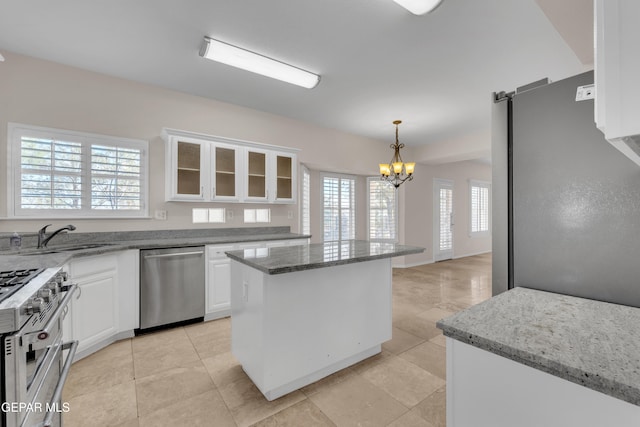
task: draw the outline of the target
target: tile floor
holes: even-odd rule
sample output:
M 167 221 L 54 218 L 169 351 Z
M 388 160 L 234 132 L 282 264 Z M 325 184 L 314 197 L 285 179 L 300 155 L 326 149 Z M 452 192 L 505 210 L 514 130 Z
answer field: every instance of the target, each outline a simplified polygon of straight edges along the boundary
M 177 328 L 117 342 L 73 365 L 62 398 L 72 409 L 64 415 L 64 427 L 117 426 L 125 427 L 164 426 L 394 426 L 445 427 L 445 339 L 435 325 L 438 319 L 491 297 L 491 253 L 476 256 L 404 269 L 395 269 L 393 273 L 393 339 L 383 344 L 382 353 L 271 402 L 267 401 L 244 373 L 230 352 L 230 318 Z

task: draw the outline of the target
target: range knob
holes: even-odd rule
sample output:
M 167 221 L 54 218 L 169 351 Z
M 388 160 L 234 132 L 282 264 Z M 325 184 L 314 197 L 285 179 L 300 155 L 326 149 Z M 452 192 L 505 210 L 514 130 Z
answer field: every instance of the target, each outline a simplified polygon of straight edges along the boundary
M 38 297 L 40 297 L 45 303 L 49 303 L 51 300 L 53 293 L 52 289 L 48 288 L 43 288 L 38 291 Z
M 42 310 L 42 306 L 43 302 L 42 298 L 32 298 L 27 304 L 24 310 L 24 311 L 26 315 L 30 315 L 36 313 L 40 313 Z

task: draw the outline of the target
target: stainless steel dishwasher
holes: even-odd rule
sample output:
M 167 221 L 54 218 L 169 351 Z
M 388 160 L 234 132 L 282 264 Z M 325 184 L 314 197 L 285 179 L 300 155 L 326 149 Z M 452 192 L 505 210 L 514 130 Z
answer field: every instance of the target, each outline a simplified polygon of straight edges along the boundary
M 204 247 L 185 247 L 181 248 L 169 248 L 140 250 L 140 330 L 144 330 L 170 324 L 197 319 L 202 320 L 204 316 L 205 306 L 205 262 Z

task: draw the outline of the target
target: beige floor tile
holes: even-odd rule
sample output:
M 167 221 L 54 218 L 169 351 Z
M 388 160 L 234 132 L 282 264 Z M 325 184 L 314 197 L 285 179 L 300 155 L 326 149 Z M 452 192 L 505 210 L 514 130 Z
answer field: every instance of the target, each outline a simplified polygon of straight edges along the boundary
M 444 380 L 409 362 L 399 357 L 393 357 L 360 374 L 370 382 L 384 391 L 406 406 L 407 408 L 411 408 L 420 402 L 429 395 L 445 384 Z
M 231 327 L 229 317 L 208 322 L 191 325 L 185 327 L 185 331 L 189 337 L 200 358 L 202 359 L 231 351 Z
M 433 338 L 428 341 L 429 342 L 439 345 L 443 347 L 446 347 L 446 340 L 445 336 L 441 334 Z
M 450 316 L 455 313 L 435 307 L 424 312 L 419 314 L 419 318 L 420 317 L 433 322 L 434 324 L 438 321 L 446 317 Z
M 231 352 L 224 353 L 202 359 L 204 365 L 215 384 L 219 388 L 223 387 L 242 378 L 246 378 L 247 376 L 240 364 Z
M 73 368 L 70 372 L 64 387 L 63 394 L 63 399 L 68 400 L 74 397 L 103 389 L 115 385 L 130 381 L 134 379 L 133 359 L 132 355 L 131 340 L 127 339 L 110 345 L 106 347 L 102 350 L 91 355 L 74 363 Z
M 386 426 L 409 410 L 388 394 L 358 375 L 353 375 L 343 381 L 333 385 L 309 397 L 314 404 L 338 426 Z
M 268 401 L 248 377 L 245 377 L 219 388 L 220 393 L 226 404 L 230 410 L 238 426 L 247 426 L 251 425 L 283 410 L 305 399 L 305 395 L 300 391 L 295 391 L 272 401 Z
M 398 356 L 414 364 L 443 379 L 446 379 L 446 352 L 444 347 L 431 342 L 426 342 L 415 347 Z
M 136 379 L 178 367 L 189 366 L 192 362 L 200 360 L 199 356 L 183 328 L 181 327 L 172 329 L 138 337 L 132 341 L 133 349 L 134 371 Z
M 446 387 L 442 387 L 430 395 L 417 405 L 416 406 L 415 411 L 424 419 L 430 422 L 435 427 L 446 427 Z
M 310 400 L 306 399 L 265 419 L 253 425 L 254 427 L 327 427 L 336 425 L 316 406 Z
M 435 323 L 419 316 L 409 316 L 399 317 L 393 326 L 418 337 L 428 340 L 440 334 L 440 330 L 436 328 Z
M 138 414 L 142 417 L 147 415 L 175 402 L 181 402 L 216 388 L 208 373 L 200 361 L 192 362 L 191 366 L 174 368 L 166 370 L 154 375 L 150 375 L 136 380 Z
M 382 348 L 387 351 L 396 355 L 408 350 L 425 341 L 425 339 L 414 335 L 404 331 L 405 330 L 393 327 L 392 330 L 392 339 L 382 344 Z
M 235 427 L 236 425 L 231 414 L 217 390 L 211 390 L 182 401 L 167 405 L 147 415 L 140 418 L 140 427 L 170 427 L 183 426 L 196 427 L 200 426 L 204 427 L 208 426 L 223 427 Z
M 135 382 L 131 381 L 120 384 L 97 391 L 81 395 L 68 400 L 70 411 L 63 414 L 63 423 L 65 427 L 110 427 L 119 425 L 136 419 L 137 415 L 136 405 Z
M 408 412 L 387 426 L 390 427 L 433 427 L 435 426 L 421 417 L 415 409 Z

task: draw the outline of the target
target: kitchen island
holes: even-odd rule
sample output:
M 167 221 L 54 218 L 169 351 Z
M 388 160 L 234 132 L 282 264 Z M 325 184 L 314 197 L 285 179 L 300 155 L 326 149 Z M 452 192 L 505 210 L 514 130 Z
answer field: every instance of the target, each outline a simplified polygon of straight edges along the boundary
M 621 305 L 518 287 L 440 321 L 436 324 L 447 338 L 447 427 L 478 426 L 506 427 L 567 426 L 598 427 L 602 426 L 631 427 L 640 425 L 640 309 Z
M 232 352 L 253 382 L 269 401 L 293 391 L 380 352 L 382 343 L 392 338 L 392 257 L 420 253 L 423 248 L 393 244 L 351 240 L 285 247 L 226 252 L 232 261 L 231 280 Z

